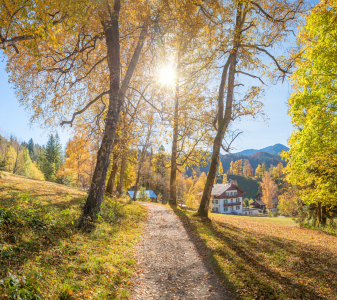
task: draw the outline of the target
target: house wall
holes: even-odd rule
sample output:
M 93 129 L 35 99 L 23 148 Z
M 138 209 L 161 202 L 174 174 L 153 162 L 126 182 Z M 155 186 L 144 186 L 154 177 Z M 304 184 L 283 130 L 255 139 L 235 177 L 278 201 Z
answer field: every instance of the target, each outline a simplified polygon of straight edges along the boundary
M 232 198 L 220 199 L 221 207 L 220 212 L 224 214 L 229 214 L 233 213 L 242 214 L 243 205 L 242 201 L 243 201 L 242 197 L 238 197 L 236 198 Z M 239 204 L 239 209 L 237 209 L 237 206 L 227 206 L 225 207 L 224 205 L 226 202 L 227 199 L 227 205 L 228 203 L 232 203 L 241 202 L 240 206 Z M 227 211 L 226 209 L 227 207 Z

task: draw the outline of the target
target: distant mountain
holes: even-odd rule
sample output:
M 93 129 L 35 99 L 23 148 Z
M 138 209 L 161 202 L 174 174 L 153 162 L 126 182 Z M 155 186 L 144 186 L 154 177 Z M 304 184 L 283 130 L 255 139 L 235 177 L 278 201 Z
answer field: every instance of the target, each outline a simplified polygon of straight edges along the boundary
M 270 168 L 271 164 L 275 166 L 281 162 L 285 167 L 286 163 L 279 155 L 260 151 L 254 153 L 250 155 L 236 154 L 232 154 L 220 155 L 220 159 L 222 163 L 225 172 L 230 169 L 230 163 L 231 161 L 235 162 L 241 159 L 248 159 L 255 173 L 255 171 L 258 165 L 264 163 L 266 168 Z M 210 165 L 210 163 L 203 167 L 199 167 L 193 166 L 193 169 L 198 169 L 202 172 L 208 173 Z M 187 175 L 190 176 L 192 175 L 192 169 L 189 169 L 185 171 Z M 271 148 L 277 145 L 269 147 Z
M 249 149 L 241 151 L 242 152 L 234 153 L 237 155 L 251 155 L 258 152 L 264 152 L 275 155 L 279 155 L 283 150 L 289 150 L 289 148 L 281 144 L 275 144 L 275 145 L 264 148 L 259 150 L 253 149 Z

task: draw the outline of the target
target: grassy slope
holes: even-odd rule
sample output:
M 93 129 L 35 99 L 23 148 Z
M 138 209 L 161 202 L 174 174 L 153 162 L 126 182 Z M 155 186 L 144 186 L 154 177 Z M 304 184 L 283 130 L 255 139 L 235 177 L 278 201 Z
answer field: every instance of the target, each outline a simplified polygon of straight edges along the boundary
M 303 229 L 293 226 L 270 223 L 283 218 L 259 218 L 237 217 L 211 214 L 211 221 L 204 221 L 191 212 L 175 209 L 176 212 L 200 238 L 202 242 L 208 251 L 210 259 L 217 272 L 224 282 L 235 294 L 238 299 L 336 299 L 337 291 L 337 237 L 327 235 L 315 230 Z
M 237 175 L 227 175 L 228 180 L 237 180 L 238 184 L 239 187 L 243 189 L 247 193 L 243 194 L 243 198 L 250 198 L 254 199 L 258 192 L 259 184 L 260 183 L 256 180 L 252 178 L 249 178 Z M 222 183 L 222 178 L 218 178 L 217 181 L 217 183 Z
M 129 280 L 135 267 L 134 254 L 134 246 L 140 239 L 146 213 L 145 208 L 138 204 L 121 203 L 121 220 L 113 225 L 102 220 L 93 233 L 85 233 L 77 230 L 77 223 L 84 200 L 85 193 L 79 190 L 48 182 L 32 180 L 19 176 L 3 173 L 0 182 L 0 218 L 6 211 L 8 227 L 4 223 L 4 216 L 0 225 L 0 279 L 4 280 L 0 287 L 0 299 L 11 299 L 11 295 L 17 294 L 16 289 L 23 295 L 31 295 L 29 299 L 36 299 L 32 295 L 38 296 L 42 299 L 120 299 L 128 297 L 130 285 Z M 16 282 L 14 287 L 8 288 L 12 282 Z

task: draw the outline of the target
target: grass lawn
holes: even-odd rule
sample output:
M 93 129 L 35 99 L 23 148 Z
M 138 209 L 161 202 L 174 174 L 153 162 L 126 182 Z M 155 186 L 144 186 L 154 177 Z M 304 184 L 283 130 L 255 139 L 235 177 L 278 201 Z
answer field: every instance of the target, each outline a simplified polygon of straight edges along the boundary
M 292 226 L 298 226 L 294 220 L 292 218 L 288 217 L 250 217 L 246 216 L 242 217 L 243 216 L 228 215 L 212 214 L 212 218 L 221 220 L 223 218 L 240 218 L 238 219 L 245 218 L 249 218 L 249 220 L 254 221 L 260 222 L 269 223 L 277 225 Z
M 77 226 L 85 196 L 84 192 L 61 185 L 43 181 L 33 180 L 3 172 L 0 183 L 0 299 L 19 299 L 123 299 L 128 297 L 130 288 L 130 279 L 135 268 L 134 253 L 134 246 L 140 239 L 146 215 L 146 209 L 137 203 L 104 201 L 112 205 L 93 233 L 86 233 L 78 230 Z M 112 222 L 113 217 L 117 218 L 116 222 Z
M 183 211 L 177 207 L 176 213 L 183 219 L 184 223 L 196 233 L 207 250 L 211 261 L 216 271 L 227 286 L 231 289 L 238 299 L 337 299 L 337 237 L 320 232 L 316 230 L 298 228 L 288 220 L 284 218 L 258 218 L 231 216 L 211 214 L 211 220 L 207 221 L 195 216 L 195 212 Z

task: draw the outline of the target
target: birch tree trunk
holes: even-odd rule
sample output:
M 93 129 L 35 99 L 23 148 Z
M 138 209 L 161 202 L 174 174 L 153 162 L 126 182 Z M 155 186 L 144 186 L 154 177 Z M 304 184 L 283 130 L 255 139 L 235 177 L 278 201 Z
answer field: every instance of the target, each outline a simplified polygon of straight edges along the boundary
M 176 184 L 177 162 L 177 153 L 178 141 L 179 119 L 179 69 L 180 59 L 180 55 L 178 52 L 178 60 L 176 73 L 175 96 L 174 121 L 173 119 L 173 137 L 172 144 L 171 159 L 170 182 L 170 200 L 169 200 L 171 205 L 177 205 L 176 188 Z
M 106 4 L 109 7 L 103 7 L 103 12 L 110 11 L 109 15 L 110 19 L 102 19 L 101 21 L 104 31 L 107 49 L 107 58 L 110 78 L 109 103 L 104 132 L 101 144 L 97 156 L 97 161 L 90 188 L 88 197 L 85 204 L 79 226 L 81 228 L 93 228 L 100 209 L 104 194 L 105 182 L 110 161 L 109 157 L 113 147 L 113 143 L 118 122 L 125 95 L 136 66 L 146 38 L 148 29 L 147 21 L 145 22 L 140 34 L 138 42 L 133 54 L 125 75 L 124 79 L 120 87 L 120 51 L 119 28 L 119 22 L 120 0 L 115 0 L 113 10 Z
M 241 28 L 243 23 L 242 12 L 242 4 L 240 1 L 237 8 L 236 22 L 233 39 L 233 49 L 223 69 L 220 86 L 219 85 L 218 106 L 218 124 L 217 133 L 213 143 L 213 148 L 210 167 L 202 197 L 197 214 L 204 217 L 208 217 L 209 205 L 213 186 L 218 164 L 221 145 L 226 131 L 231 120 L 234 89 L 234 85 L 235 70 L 237 62 L 237 56 L 239 48 L 241 35 Z M 224 110 L 224 89 L 226 85 L 227 75 L 228 70 L 228 76 L 227 93 L 225 114 L 223 114 Z

